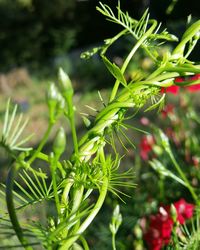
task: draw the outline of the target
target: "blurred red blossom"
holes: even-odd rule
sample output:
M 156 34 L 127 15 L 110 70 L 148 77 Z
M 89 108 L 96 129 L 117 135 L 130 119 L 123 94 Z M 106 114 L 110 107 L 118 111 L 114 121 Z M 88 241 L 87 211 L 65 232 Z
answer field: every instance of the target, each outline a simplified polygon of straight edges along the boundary
M 186 81 L 190 81 L 199 80 L 199 83 L 197 83 L 194 85 L 188 86 L 184 86 L 184 88 L 190 92 L 195 92 L 200 90 L 200 74 L 197 74 L 192 76 L 186 77 L 178 77 L 173 81 L 176 83 L 180 83 Z M 180 87 L 181 86 L 173 85 L 172 86 L 166 87 L 167 88 L 163 87 L 161 89 L 161 93 L 171 93 L 175 95 L 177 95 L 179 91 Z
M 150 216 L 150 220 L 148 229 L 144 234 L 144 238 L 148 246 L 148 250 L 161 250 L 163 246 L 167 245 L 170 243 L 172 231 L 174 226 L 174 222 L 172 218 L 172 215 L 170 210 L 171 206 L 167 205 L 168 206 L 160 206 L 159 208 L 159 212 L 155 215 Z M 193 215 L 194 210 L 195 206 L 192 204 L 188 203 L 182 198 L 178 201 L 173 203 L 174 207 L 175 207 L 177 216 L 176 217 L 176 221 L 180 223 L 180 224 L 184 224 L 186 219 L 190 219 Z
M 149 154 L 152 150 L 153 145 L 155 144 L 155 140 L 153 136 L 151 135 L 146 135 L 142 137 L 139 147 L 140 149 L 140 155 L 143 160 L 148 160 L 149 158 Z
M 171 93 L 175 95 L 177 95 L 179 91 L 179 88 L 181 87 L 174 85 L 173 86 L 167 87 L 166 88 L 162 87 L 161 89 L 161 93 Z
M 145 126 L 148 126 L 150 123 L 149 119 L 147 117 L 143 117 L 140 119 L 140 123 Z
M 190 219 L 193 215 L 194 208 L 195 206 L 193 204 L 187 203 L 184 199 L 180 199 L 180 200 L 174 203 L 175 209 L 176 207 L 177 215 L 177 220 L 180 224 L 184 224 L 186 219 Z

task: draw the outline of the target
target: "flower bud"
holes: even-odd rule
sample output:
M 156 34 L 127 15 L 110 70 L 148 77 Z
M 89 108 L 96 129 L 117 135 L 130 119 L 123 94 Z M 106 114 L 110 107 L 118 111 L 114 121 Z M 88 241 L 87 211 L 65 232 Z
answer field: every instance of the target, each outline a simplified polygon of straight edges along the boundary
M 59 94 L 56 88 L 54 83 L 50 83 L 47 93 L 46 98 L 47 96 L 47 102 L 49 109 L 49 111 L 50 121 L 53 122 L 55 121 L 56 106 L 58 101 L 58 94 Z
M 112 233 L 115 234 L 117 233 L 118 229 L 122 222 L 122 216 L 120 212 L 120 208 L 119 205 L 116 205 L 116 206 L 113 212 L 112 219 L 112 220 L 109 226 Z
M 175 204 L 171 204 L 170 209 L 170 213 L 174 223 L 178 222 L 177 221 L 177 211 L 174 205 Z
M 67 74 L 64 72 L 62 68 L 59 68 L 58 76 L 58 80 L 59 82 L 60 88 L 64 97 L 67 98 L 72 97 L 73 95 L 73 89 L 71 81 Z
M 50 83 L 49 86 L 47 93 L 47 101 L 49 106 L 55 103 L 55 105 L 56 105 L 58 97 L 58 92 L 54 83 Z
M 59 159 L 63 152 L 64 152 L 66 144 L 66 139 L 65 132 L 63 128 L 64 127 L 60 127 L 58 131 L 57 132 L 55 140 L 53 144 L 53 151 L 54 153 L 56 158 Z
M 57 115 L 58 115 L 64 111 L 65 110 L 65 106 L 66 106 L 65 100 L 61 94 L 59 92 L 58 96 L 57 109 Z
M 168 137 L 164 134 L 162 130 L 159 129 L 158 131 L 160 136 L 162 145 L 163 147 L 166 151 L 170 149 L 170 146 Z

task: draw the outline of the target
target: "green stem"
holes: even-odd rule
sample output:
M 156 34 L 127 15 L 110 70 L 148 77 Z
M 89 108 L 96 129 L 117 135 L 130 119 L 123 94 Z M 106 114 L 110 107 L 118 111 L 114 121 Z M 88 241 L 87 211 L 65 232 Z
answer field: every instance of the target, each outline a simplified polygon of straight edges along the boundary
M 183 35 L 182 39 L 172 53 L 172 55 L 176 55 L 176 54 L 180 56 L 183 54 L 186 44 L 200 31 L 200 20 L 198 20 L 198 21 L 194 23 L 187 29 Z
M 70 98 L 66 98 L 67 103 L 69 111 L 68 110 L 68 114 L 67 116 L 69 120 L 71 129 L 73 142 L 75 155 L 77 156 L 79 151 L 78 150 L 78 142 L 76 130 L 75 118 L 74 105 L 73 107 L 72 97 L 69 99 Z
M 82 185 L 77 189 L 75 190 L 73 200 L 73 204 L 71 212 L 72 213 L 78 212 L 77 211 L 80 206 L 82 199 L 84 190 L 84 186 Z
M 58 218 L 60 218 L 61 210 L 60 203 L 59 199 L 57 186 L 56 179 L 56 172 L 57 160 L 53 158 L 52 160 L 51 158 L 51 165 L 50 170 L 51 168 L 52 181 L 53 185 L 53 189 L 55 200 L 56 207 L 58 216 Z
M 170 148 L 168 151 L 167 149 L 167 152 L 171 160 L 177 171 L 181 177 L 182 179 L 185 183 L 193 198 L 198 205 L 200 205 L 200 201 L 199 203 L 198 197 L 195 192 L 194 189 L 190 184 L 190 183 L 187 178 L 183 171 L 182 172 L 181 168 L 175 158 Z
M 153 21 L 153 23 L 152 25 L 148 30 L 139 40 L 132 49 L 125 60 L 122 66 L 121 71 L 122 75 L 124 73 L 133 56 L 137 50 L 144 42 L 147 38 L 153 31 L 156 27 L 157 25 L 157 21 Z M 117 93 L 120 82 L 117 79 L 112 90 L 110 98 L 110 102 L 113 101 Z
M 14 179 L 18 170 L 18 166 L 14 165 L 10 168 L 6 181 L 6 200 L 9 217 L 15 231 L 16 235 L 23 246 L 25 250 L 33 250 L 33 249 L 28 243 L 27 239 L 24 237 L 22 228 L 21 227 L 19 223 L 15 208 L 14 203 L 13 193 Z
M 30 159 L 29 159 L 27 163 L 30 164 L 36 159 L 38 155 L 41 151 L 47 141 L 52 128 L 54 124 L 54 122 L 49 122 L 48 127 L 38 147 L 34 152 Z
M 116 250 L 116 244 L 115 241 L 116 243 L 115 238 L 115 233 L 112 233 L 112 249 L 115 250 Z
M 80 239 L 84 248 L 84 250 L 89 250 L 89 248 L 88 244 L 86 240 L 83 236 L 80 236 Z
M 78 230 L 73 234 L 75 235 L 71 237 L 65 241 L 63 245 L 59 250 L 65 250 L 69 249 L 69 248 L 80 236 L 87 228 L 91 223 L 101 208 L 103 204 L 107 193 L 108 187 L 108 182 L 109 182 L 107 177 L 104 177 L 103 183 L 102 184 L 102 188 L 100 192 L 100 195 L 97 201 L 95 206 L 90 214 L 80 226 Z
M 159 195 L 160 201 L 163 201 L 164 197 L 164 179 L 162 175 L 160 175 L 159 178 L 158 187 L 159 185 Z
M 69 249 L 72 245 L 83 233 L 91 223 L 98 213 L 102 206 L 106 197 L 108 189 L 109 181 L 109 179 L 106 173 L 107 172 L 106 168 L 106 164 L 104 155 L 103 151 L 101 151 L 100 156 L 103 165 L 104 177 L 103 175 L 102 185 L 99 197 L 94 207 L 91 212 L 85 220 L 80 226 L 74 233 L 71 237 L 67 239 L 59 249 L 60 250 L 65 250 Z
M 38 152 L 37 157 L 37 158 L 45 161 L 49 163 L 49 156 L 41 152 Z M 57 160 L 57 164 L 56 162 L 58 168 L 60 171 L 62 175 L 62 177 L 63 179 L 66 175 L 66 173 L 64 169 L 63 168 L 62 164 L 58 161 Z

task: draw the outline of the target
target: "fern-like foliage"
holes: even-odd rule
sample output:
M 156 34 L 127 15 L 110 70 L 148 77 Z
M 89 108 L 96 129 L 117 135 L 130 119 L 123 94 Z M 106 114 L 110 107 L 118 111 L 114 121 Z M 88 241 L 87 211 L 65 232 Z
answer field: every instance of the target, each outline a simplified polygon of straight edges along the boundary
M 33 135 L 33 134 L 30 135 L 24 138 L 23 139 L 22 135 L 28 123 L 28 119 L 24 120 L 23 119 L 23 114 L 20 114 L 18 118 L 16 117 L 17 109 L 17 105 L 15 105 L 13 110 L 12 112 L 10 111 L 11 107 L 10 102 L 10 98 L 7 103 L 4 120 L 3 128 L 1 137 L 0 141 L 0 145 L 9 151 L 29 151 L 33 148 L 29 147 L 23 147 L 23 145 L 29 141 Z
M 167 29 L 160 31 L 161 24 L 157 24 L 156 20 L 150 20 L 150 15 L 147 8 L 140 20 L 136 20 L 131 17 L 128 12 L 123 12 L 120 7 L 120 3 L 118 3 L 117 9 L 117 13 L 114 13 L 112 9 L 107 5 L 100 2 L 100 6 L 96 8 L 100 13 L 104 15 L 108 21 L 115 23 L 121 26 L 123 30 L 113 38 L 107 39 L 105 41 L 105 45 L 92 49 L 92 51 L 83 53 L 81 58 L 88 58 L 96 53 L 101 49 L 103 55 L 111 45 L 118 39 L 122 36 L 126 34 L 131 34 L 137 42 L 142 41 L 141 47 L 146 51 L 149 56 L 155 61 L 158 59 L 157 47 L 161 45 L 167 41 L 178 41 L 177 37 L 173 35 L 168 33 Z M 162 40 L 162 42 L 159 41 Z

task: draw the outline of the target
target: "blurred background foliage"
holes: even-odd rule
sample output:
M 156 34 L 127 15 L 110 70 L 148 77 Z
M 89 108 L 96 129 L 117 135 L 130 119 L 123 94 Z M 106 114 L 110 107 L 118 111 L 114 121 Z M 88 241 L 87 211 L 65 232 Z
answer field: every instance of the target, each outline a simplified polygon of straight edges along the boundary
M 42 0 L 0 0 L 0 14 L 1 18 L 0 27 L 0 72 L 6 72 L 16 67 L 27 66 L 29 70 L 36 71 L 46 68 L 48 75 L 51 71 L 51 67 L 60 63 L 68 64 L 62 56 L 66 56 L 76 49 L 76 51 L 100 42 L 104 39 L 113 35 L 119 27 L 108 22 L 96 11 L 96 5 L 98 5 L 98 1 L 92 0 Z M 149 8 L 152 17 L 157 19 L 163 23 L 167 23 L 176 33 L 180 33 L 185 26 L 187 16 L 191 13 L 194 18 L 199 16 L 200 10 L 199 0 L 194 0 L 188 1 L 184 0 L 178 1 L 167 0 L 163 1 L 157 0 L 123 0 L 121 3 L 122 10 L 127 10 L 133 18 L 138 18 L 146 8 Z M 114 8 L 117 4 L 117 0 L 104 0 L 103 2 Z M 166 11 L 172 1 L 174 4 L 170 10 Z

